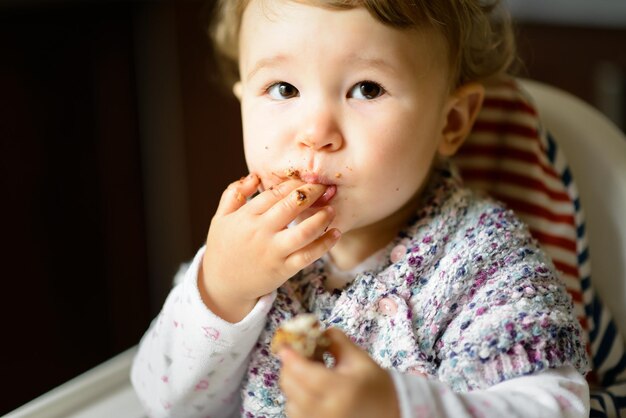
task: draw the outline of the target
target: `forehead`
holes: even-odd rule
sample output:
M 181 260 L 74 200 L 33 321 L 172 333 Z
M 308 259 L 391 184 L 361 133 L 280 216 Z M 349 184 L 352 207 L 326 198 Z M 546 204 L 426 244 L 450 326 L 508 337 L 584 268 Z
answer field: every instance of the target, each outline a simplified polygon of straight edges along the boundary
M 447 47 L 443 36 L 437 31 L 429 27 L 405 29 L 398 29 L 382 23 L 376 19 L 363 7 L 356 7 L 348 9 L 339 9 L 320 6 L 307 1 L 281 0 L 252 0 L 244 10 L 240 34 L 239 55 L 242 74 L 259 60 L 272 56 L 282 57 L 291 56 L 327 61 L 334 56 L 339 56 L 343 53 L 355 57 L 364 57 L 386 62 L 392 65 L 423 67 L 426 63 L 443 69 L 447 64 Z

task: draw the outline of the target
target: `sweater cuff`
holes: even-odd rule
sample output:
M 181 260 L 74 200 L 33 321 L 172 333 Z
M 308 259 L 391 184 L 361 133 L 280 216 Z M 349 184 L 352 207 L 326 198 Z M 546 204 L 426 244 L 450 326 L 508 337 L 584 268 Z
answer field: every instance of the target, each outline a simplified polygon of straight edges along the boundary
M 401 418 L 414 418 L 416 411 L 436 411 L 436 406 L 435 402 L 436 397 L 432 396 L 430 387 L 427 378 L 407 375 L 395 370 L 390 370 L 389 373 L 391 374 L 394 384 L 399 405 Z
M 276 297 L 276 291 L 273 292 L 260 298 L 252 310 L 247 316 L 237 323 L 231 323 L 223 319 L 209 309 L 203 302 L 198 285 L 198 275 L 201 262 L 205 249 L 204 245 L 199 250 L 187 269 L 182 279 L 183 295 L 191 305 L 193 314 L 197 321 L 201 325 L 208 337 L 215 337 L 227 345 L 240 339 L 242 334 L 253 335 L 258 335 L 261 331 L 265 323 L 268 314 Z

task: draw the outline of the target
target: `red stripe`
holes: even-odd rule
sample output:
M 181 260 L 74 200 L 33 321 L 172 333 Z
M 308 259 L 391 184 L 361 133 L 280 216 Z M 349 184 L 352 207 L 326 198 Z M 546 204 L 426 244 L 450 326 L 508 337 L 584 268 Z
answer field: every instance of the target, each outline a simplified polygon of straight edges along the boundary
M 554 213 L 542 206 L 537 205 L 501 194 L 497 192 L 493 192 L 492 195 L 498 199 L 506 203 L 509 207 L 515 211 L 540 217 L 554 222 L 563 223 L 571 225 L 575 225 L 575 220 L 573 215 Z
M 556 268 L 560 271 L 571 276 L 578 278 L 578 270 L 577 266 L 573 266 L 569 264 L 556 260 L 552 259 L 554 260 L 552 260 Z
M 559 176 L 551 166 L 544 164 L 536 153 L 518 149 L 502 144 L 482 144 L 466 143 L 461 148 L 458 155 L 462 157 L 467 155 L 468 157 L 472 156 L 487 157 L 498 159 L 511 159 L 525 162 L 529 164 L 536 165 L 540 167 L 544 173 L 556 179 L 561 180 Z
M 574 257 L 575 257 L 577 247 L 576 242 L 577 241 L 566 238 L 552 235 L 538 230 L 533 228 L 530 228 L 531 233 L 537 240 L 543 244 L 558 247 L 568 251 L 572 252 Z
M 585 317 L 579 317 L 577 318 L 580 323 L 583 330 L 588 331 L 588 325 L 587 318 Z
M 536 128 L 509 122 L 494 122 L 481 120 L 477 120 L 474 124 L 473 129 L 474 132 L 484 132 L 502 134 L 512 134 L 531 139 L 537 139 L 539 136 L 538 132 Z
M 571 289 L 567 288 L 567 293 L 571 295 L 573 302 L 578 303 L 583 303 L 583 300 L 582 293 L 578 291 Z
M 551 200 L 561 202 L 571 202 L 568 193 L 555 191 L 550 189 L 542 182 L 530 177 L 500 169 L 483 169 L 467 168 L 462 171 L 463 178 L 467 181 L 488 180 L 499 184 L 506 183 L 515 185 L 529 189 L 539 191 L 547 195 Z
M 535 109 L 527 103 L 518 98 L 510 99 L 501 98 L 493 97 L 486 97 L 483 102 L 483 108 L 496 109 L 500 109 L 510 111 L 517 111 L 535 116 L 537 116 L 537 113 Z

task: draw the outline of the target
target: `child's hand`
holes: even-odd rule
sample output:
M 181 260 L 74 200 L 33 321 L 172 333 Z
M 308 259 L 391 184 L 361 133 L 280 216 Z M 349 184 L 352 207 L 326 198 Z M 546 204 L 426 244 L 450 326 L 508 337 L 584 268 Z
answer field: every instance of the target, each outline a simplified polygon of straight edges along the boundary
M 307 184 L 299 180 L 288 180 L 264 191 L 247 202 L 245 201 L 258 189 L 260 181 L 256 175 L 249 176 L 232 184 L 224 191 L 209 230 L 199 280 L 199 285 L 203 301 L 218 315 L 230 322 L 237 322 L 247 315 L 260 297 L 274 291 L 293 275 L 326 253 L 338 241 L 339 230 L 327 228 L 336 215 L 331 207 L 322 208 L 296 225 L 287 229 L 288 225 L 321 196 L 328 186 L 317 184 Z
M 327 369 L 323 364 L 308 360 L 289 349 L 285 349 L 280 352 L 282 367 L 280 379 L 280 385 L 286 398 L 286 413 L 289 418 L 400 418 L 400 413 L 394 385 L 391 376 L 371 359 L 367 353 L 352 343 L 346 335 L 336 329 L 329 329 L 326 333 L 331 341 L 330 352 L 336 360 L 335 368 Z

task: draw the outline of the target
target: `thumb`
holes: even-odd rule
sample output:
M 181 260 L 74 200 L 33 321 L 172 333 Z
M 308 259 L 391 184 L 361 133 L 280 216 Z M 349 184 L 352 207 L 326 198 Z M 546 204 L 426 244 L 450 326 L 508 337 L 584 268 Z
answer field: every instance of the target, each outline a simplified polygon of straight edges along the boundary
M 365 354 L 362 349 L 355 344 L 347 335 L 338 329 L 334 328 L 329 328 L 324 335 L 329 339 L 329 346 L 327 350 L 335 359 L 335 367 L 345 365 L 349 365 L 358 358 Z

